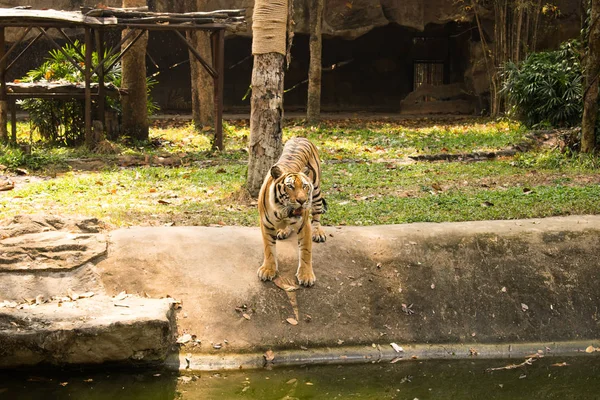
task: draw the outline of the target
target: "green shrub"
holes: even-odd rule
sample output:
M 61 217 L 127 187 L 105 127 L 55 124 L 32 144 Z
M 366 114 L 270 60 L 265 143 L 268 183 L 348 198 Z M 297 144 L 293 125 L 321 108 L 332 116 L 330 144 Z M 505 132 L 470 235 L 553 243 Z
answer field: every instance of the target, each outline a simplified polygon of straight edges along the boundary
M 43 139 L 53 143 L 63 143 L 69 145 L 81 144 L 84 140 L 85 123 L 84 118 L 84 101 L 80 99 L 67 100 L 39 99 L 25 99 L 20 103 L 23 109 L 28 111 L 33 129 L 37 130 Z M 47 59 L 43 64 L 27 73 L 20 81 L 25 82 L 64 82 L 73 83 L 84 82 L 84 77 L 81 71 L 73 65 L 61 50 L 56 49 L 50 51 Z M 80 65 L 84 65 L 85 44 L 75 41 L 73 45 L 67 44 L 61 49 Z M 120 88 L 122 75 L 120 63 L 116 63 L 112 69 L 105 74 L 105 83 L 110 83 Z M 156 84 L 155 80 L 148 78 L 147 82 L 148 94 L 148 110 L 149 114 L 156 112 L 158 108 L 153 102 L 150 93 L 151 88 Z M 121 107 L 119 100 L 111 97 L 106 97 L 107 108 L 114 110 L 120 117 Z M 92 52 L 92 70 L 98 65 L 98 52 Z M 91 82 L 98 82 L 98 77 L 94 74 Z M 110 65 L 115 56 L 105 64 Z M 110 52 L 106 50 L 105 57 Z
M 562 44 L 559 50 L 531 53 L 519 66 L 511 62 L 506 64 L 504 72 L 505 77 L 503 90 L 506 94 L 509 103 L 512 116 L 517 117 L 529 127 L 548 126 L 554 127 L 573 126 L 580 123 L 583 109 L 583 71 L 580 60 L 581 47 L 577 41 L 570 41 Z

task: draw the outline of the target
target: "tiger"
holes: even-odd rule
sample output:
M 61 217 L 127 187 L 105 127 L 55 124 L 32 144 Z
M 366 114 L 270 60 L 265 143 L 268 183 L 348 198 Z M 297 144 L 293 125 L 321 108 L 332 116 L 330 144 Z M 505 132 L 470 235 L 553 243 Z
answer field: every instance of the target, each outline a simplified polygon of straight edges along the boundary
M 259 193 L 258 204 L 261 231 L 264 247 L 264 260 L 258 271 L 259 278 L 264 281 L 271 280 L 277 275 L 278 267 L 276 252 L 276 240 L 283 240 L 290 236 L 294 229 L 297 233 L 299 252 L 299 261 L 296 277 L 299 283 L 304 286 L 312 286 L 316 280 L 312 265 L 312 242 L 326 242 L 326 235 L 321 226 L 321 215 L 327 211 L 327 204 L 322 195 L 320 184 L 321 172 L 319 155 L 316 146 L 306 138 L 296 137 L 287 141 L 277 162 L 271 167 L 264 180 Z

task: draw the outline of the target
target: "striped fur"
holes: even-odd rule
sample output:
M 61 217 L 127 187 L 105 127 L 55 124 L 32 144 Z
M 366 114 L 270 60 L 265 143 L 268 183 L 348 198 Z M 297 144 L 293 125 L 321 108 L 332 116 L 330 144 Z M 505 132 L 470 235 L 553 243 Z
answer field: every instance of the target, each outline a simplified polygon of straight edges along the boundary
M 316 279 L 312 267 L 312 241 L 319 242 L 324 242 L 326 237 L 320 223 L 321 214 L 326 213 L 327 205 L 321 194 L 320 183 L 321 170 L 320 165 L 320 159 L 316 147 L 308 140 L 304 138 L 292 138 L 285 144 L 282 155 L 266 176 L 259 194 L 258 204 L 261 230 L 264 247 L 264 261 L 257 273 L 262 280 L 272 280 L 277 274 L 276 239 L 285 239 L 295 230 L 298 238 L 299 254 L 299 267 L 296 275 L 300 284 L 307 286 L 313 285 Z

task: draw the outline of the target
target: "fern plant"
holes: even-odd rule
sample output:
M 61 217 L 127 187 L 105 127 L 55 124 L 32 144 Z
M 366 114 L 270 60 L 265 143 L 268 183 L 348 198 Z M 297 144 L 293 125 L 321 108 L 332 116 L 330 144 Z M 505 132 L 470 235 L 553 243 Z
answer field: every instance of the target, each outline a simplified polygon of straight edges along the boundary
M 573 126 L 581 123 L 583 90 L 583 72 L 580 60 L 581 47 L 577 41 L 570 41 L 562 44 L 558 50 L 532 53 L 519 65 L 510 62 L 505 65 L 503 91 L 506 95 L 510 106 L 509 110 L 512 115 L 522 120 L 527 126 L 532 127 L 543 125 L 556 127 Z
M 68 145 L 77 145 L 84 141 L 85 126 L 84 115 L 84 100 L 80 99 L 67 100 L 41 99 L 25 99 L 20 102 L 21 107 L 28 112 L 33 129 L 37 130 L 43 139 L 53 143 L 62 143 Z M 54 82 L 77 83 L 85 82 L 83 73 L 71 63 L 65 53 L 80 66 L 84 66 L 85 44 L 76 41 L 72 44 L 67 44 L 62 48 L 64 52 L 56 49 L 49 51 L 47 60 L 38 67 L 31 70 L 20 80 L 23 82 Z M 111 70 L 105 73 L 104 83 L 112 83 L 115 87 L 120 87 L 122 74 L 120 63 L 116 63 Z M 157 82 L 153 79 L 148 78 L 147 82 L 148 98 L 148 111 L 150 115 L 159 109 L 151 99 L 150 91 Z M 120 117 L 121 111 L 121 105 L 119 100 L 111 97 L 106 97 L 107 108 L 114 110 Z M 92 71 L 98 64 L 99 58 L 97 52 L 92 52 Z M 92 78 L 92 82 L 98 83 L 98 77 L 94 74 Z M 117 55 L 106 61 L 109 66 Z M 110 52 L 106 50 L 104 55 L 105 59 Z

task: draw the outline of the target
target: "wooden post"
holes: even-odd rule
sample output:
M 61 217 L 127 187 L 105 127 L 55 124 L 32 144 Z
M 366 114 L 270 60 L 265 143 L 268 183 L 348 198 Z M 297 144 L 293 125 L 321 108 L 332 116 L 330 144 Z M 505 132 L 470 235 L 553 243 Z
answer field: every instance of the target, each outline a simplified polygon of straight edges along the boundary
M 97 118 L 101 123 L 101 132 L 106 133 L 105 102 L 105 72 L 103 63 L 104 57 L 104 32 L 102 28 L 96 28 L 95 33 L 96 49 L 98 56 L 98 62 L 99 68 L 97 72 L 98 78 L 97 114 Z M 96 137 L 95 140 L 101 140 L 101 138 Z
M 217 75 L 214 79 L 214 99 L 215 115 L 214 119 L 215 127 L 215 138 L 213 148 L 220 150 L 224 150 L 223 135 L 223 123 L 222 119 L 223 113 L 223 102 L 224 80 L 224 41 L 225 33 L 223 29 L 218 29 L 213 35 L 213 68 L 217 71 Z
M 17 131 L 16 127 L 17 122 L 16 117 L 16 101 L 14 97 L 8 102 L 10 108 L 11 114 L 11 130 L 12 142 L 16 144 L 17 142 Z
M 6 59 L 0 65 L 0 141 L 4 142 L 8 141 L 7 120 L 7 112 L 8 106 L 6 86 Z M 0 59 L 4 57 L 5 51 L 5 27 L 1 25 L 0 30 Z
M 91 151 L 96 145 L 93 135 L 92 128 L 92 121 L 91 110 L 92 106 L 91 97 L 91 73 L 92 51 L 92 37 L 90 27 L 85 27 L 85 63 L 84 68 L 85 90 L 85 105 L 84 109 L 85 119 L 85 144 Z

